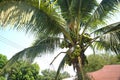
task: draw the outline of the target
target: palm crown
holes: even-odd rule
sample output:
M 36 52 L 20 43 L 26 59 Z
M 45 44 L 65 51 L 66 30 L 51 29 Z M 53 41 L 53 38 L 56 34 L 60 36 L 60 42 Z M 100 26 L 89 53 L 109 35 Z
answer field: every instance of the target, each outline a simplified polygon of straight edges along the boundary
M 108 24 L 106 24 L 106 20 L 104 19 L 111 19 L 111 14 L 118 10 L 119 0 L 103 0 L 99 3 L 95 0 L 33 0 L 0 0 L 0 18 L 1 26 L 12 25 L 14 25 L 15 30 L 16 29 L 20 29 L 24 30 L 29 33 L 33 33 L 36 37 L 36 39 L 31 47 L 29 47 L 15 54 L 10 60 L 8 64 L 8 65 L 12 63 L 16 60 L 18 60 L 24 57 L 26 60 L 30 60 L 31 61 L 37 56 L 48 51 L 52 52 L 58 47 L 63 48 L 67 48 L 65 55 L 62 60 L 58 68 L 58 70 L 57 75 L 64 66 L 65 64 L 72 65 L 75 70 L 77 70 L 77 73 L 80 74 L 81 68 L 87 61 L 85 54 L 85 50 L 86 51 L 88 47 L 92 47 L 94 49 L 103 49 L 114 52 L 119 55 L 120 49 L 120 23 L 119 21 L 114 23 Z

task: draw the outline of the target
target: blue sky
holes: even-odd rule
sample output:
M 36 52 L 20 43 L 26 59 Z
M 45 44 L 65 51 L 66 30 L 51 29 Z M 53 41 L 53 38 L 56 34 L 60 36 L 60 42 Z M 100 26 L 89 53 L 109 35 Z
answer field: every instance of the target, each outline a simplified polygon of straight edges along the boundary
M 2 29 L 0 27 L 0 53 L 1 53 L 7 56 L 9 60 L 9 58 L 10 58 L 16 53 L 20 51 L 29 46 L 30 46 L 34 39 L 32 35 L 28 34 L 30 35 L 26 35 L 26 33 L 22 31 L 20 31 L 12 30 L 8 28 Z

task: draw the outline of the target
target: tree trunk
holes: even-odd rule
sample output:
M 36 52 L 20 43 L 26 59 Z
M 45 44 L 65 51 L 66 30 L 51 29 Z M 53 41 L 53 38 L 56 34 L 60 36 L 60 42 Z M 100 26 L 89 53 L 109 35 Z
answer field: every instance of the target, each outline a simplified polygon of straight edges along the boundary
M 77 73 L 77 77 L 78 79 L 76 80 L 85 80 L 84 77 L 84 73 L 83 72 L 81 59 L 82 58 L 78 57 L 78 62 L 79 62 L 76 66 Z
M 76 66 L 77 74 L 77 80 L 82 80 L 82 78 L 79 65 Z

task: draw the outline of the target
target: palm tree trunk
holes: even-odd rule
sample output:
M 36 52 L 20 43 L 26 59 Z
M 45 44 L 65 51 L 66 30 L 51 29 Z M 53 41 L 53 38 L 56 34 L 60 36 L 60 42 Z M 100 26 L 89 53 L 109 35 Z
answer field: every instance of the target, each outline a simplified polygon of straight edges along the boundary
M 79 65 L 76 66 L 77 74 L 77 80 L 82 80 L 80 69 Z
M 82 66 L 81 58 L 79 57 L 78 56 L 78 60 L 79 64 L 76 66 L 77 72 L 78 80 L 85 80 L 84 75 L 83 69 Z

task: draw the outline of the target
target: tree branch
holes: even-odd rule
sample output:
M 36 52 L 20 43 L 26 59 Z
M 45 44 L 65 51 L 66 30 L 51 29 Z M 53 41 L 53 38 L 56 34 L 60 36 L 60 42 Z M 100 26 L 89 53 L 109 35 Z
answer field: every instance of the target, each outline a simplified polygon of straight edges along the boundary
M 57 56 L 56 55 L 50 64 L 51 66 L 52 64 L 58 56 L 62 53 L 67 53 L 65 52 L 60 52 Z
M 86 50 L 95 40 L 96 42 L 96 38 L 97 39 L 101 36 L 98 36 L 94 38 L 90 43 L 86 45 L 84 49 Z

